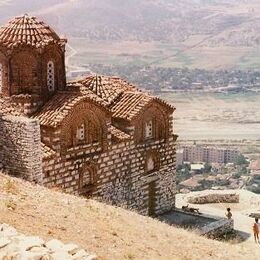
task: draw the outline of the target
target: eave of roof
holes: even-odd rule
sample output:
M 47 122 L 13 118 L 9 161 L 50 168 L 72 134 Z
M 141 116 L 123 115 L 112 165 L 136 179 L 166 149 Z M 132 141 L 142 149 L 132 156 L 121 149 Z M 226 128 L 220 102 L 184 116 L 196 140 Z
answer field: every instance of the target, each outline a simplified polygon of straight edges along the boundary
M 43 143 L 41 143 L 42 154 L 42 158 L 44 159 L 48 159 L 53 157 L 56 156 L 56 152 L 45 144 Z
M 50 100 L 42 107 L 40 111 L 33 115 L 33 119 L 34 118 L 39 120 L 41 125 L 45 126 L 54 127 L 58 127 L 75 106 L 81 102 L 86 101 L 92 102 L 108 113 L 110 113 L 110 111 L 106 109 L 106 108 L 102 106 L 94 99 L 87 95 L 84 95 L 80 92 L 61 91 L 54 95 L 51 100 Z
M 24 114 L 12 103 L 10 98 L 0 96 L 0 115 L 6 115 L 19 116 L 23 116 Z
M 114 138 L 118 141 L 125 141 L 130 140 L 130 135 L 115 127 L 116 126 L 111 126 L 110 131 L 112 135 L 112 138 Z
M 133 120 L 140 115 L 145 108 L 153 102 L 156 102 L 160 104 L 165 107 L 171 114 L 175 109 L 175 108 L 162 100 L 160 98 L 148 95 L 144 93 L 131 92 L 127 92 L 122 94 L 119 98 L 110 108 L 113 114 L 112 116 L 115 118 L 125 119 L 126 120 L 131 121 Z

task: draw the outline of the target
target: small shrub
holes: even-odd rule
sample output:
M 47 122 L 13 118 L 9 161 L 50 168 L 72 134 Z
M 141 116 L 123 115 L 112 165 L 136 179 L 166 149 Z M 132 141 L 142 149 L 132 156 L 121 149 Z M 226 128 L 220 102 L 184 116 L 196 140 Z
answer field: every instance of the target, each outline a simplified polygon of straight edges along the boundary
M 135 259 L 135 257 L 133 253 L 129 252 L 125 254 L 124 257 L 126 259 Z
M 15 182 L 11 180 L 8 179 L 6 183 L 5 182 L 5 186 L 4 188 L 8 193 L 17 194 L 19 193 L 19 189 Z
M 6 207 L 10 210 L 14 211 L 17 207 L 17 204 L 12 200 L 8 200 L 6 203 Z

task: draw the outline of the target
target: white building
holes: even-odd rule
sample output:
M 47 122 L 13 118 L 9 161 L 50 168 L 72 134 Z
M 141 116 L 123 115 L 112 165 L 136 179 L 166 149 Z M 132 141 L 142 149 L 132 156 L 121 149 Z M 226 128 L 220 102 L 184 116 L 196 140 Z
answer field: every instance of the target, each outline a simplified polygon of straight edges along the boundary
M 234 148 L 225 148 L 214 147 L 199 145 L 187 145 L 183 147 L 183 161 L 187 161 L 193 163 L 205 162 L 206 163 L 216 163 L 225 164 L 230 162 L 234 162 L 239 153 L 238 149 Z

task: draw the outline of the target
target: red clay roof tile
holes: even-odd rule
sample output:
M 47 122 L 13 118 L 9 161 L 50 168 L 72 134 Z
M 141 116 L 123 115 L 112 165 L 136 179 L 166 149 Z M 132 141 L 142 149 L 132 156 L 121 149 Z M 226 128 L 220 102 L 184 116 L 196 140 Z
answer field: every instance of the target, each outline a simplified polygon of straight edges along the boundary
M 47 25 L 43 21 L 38 21 L 35 17 L 31 17 L 26 15 L 20 17 L 16 17 L 12 20 L 6 25 L 0 28 L 0 44 L 9 48 L 13 48 L 22 45 L 26 45 L 38 47 L 42 47 L 54 42 L 60 44 L 64 44 L 67 40 L 60 39 L 58 35 Z

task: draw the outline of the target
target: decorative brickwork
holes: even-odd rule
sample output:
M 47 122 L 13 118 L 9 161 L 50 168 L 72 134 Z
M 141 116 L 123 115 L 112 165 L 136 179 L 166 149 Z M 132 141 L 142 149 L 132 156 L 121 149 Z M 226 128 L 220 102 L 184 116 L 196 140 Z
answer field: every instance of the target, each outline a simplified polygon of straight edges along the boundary
M 7 121 L 0 120 L 0 128 L 4 133 L 4 141 L 0 136 L 0 142 L 9 156 L 0 153 L 0 159 L 11 173 L 19 173 L 28 180 L 41 182 L 48 187 L 59 187 L 67 192 L 97 199 L 112 204 L 133 209 L 143 214 L 155 215 L 170 210 L 175 204 L 175 149 L 177 136 L 173 132 L 173 120 L 172 115 L 175 108 L 159 98 L 147 94 L 131 84 L 119 78 L 93 75 L 78 81 L 66 84 L 64 57 L 64 43 L 51 28 L 33 17 L 25 16 L 15 19 L 0 31 L 0 77 L 0 89 L 3 93 L 0 97 L 0 114 L 25 116 L 30 118 L 21 117 Z M 18 28 L 22 28 L 19 36 L 15 37 Z

